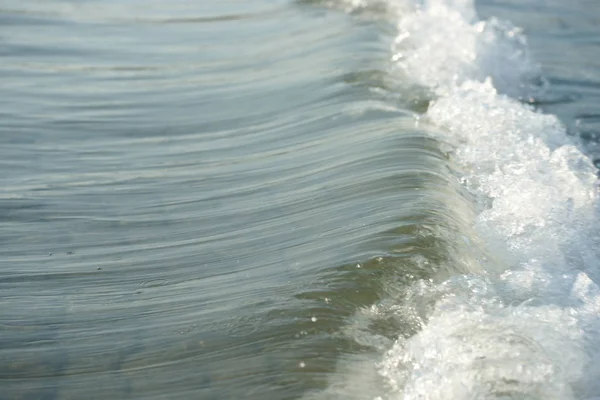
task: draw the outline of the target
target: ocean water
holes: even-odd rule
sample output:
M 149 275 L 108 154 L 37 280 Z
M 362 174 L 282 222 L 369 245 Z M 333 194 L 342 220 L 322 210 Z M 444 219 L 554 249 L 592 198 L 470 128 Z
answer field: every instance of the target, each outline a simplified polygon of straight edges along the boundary
M 597 399 L 600 395 L 600 246 L 597 170 L 600 154 L 600 5 L 596 0 L 402 0 L 106 1 L 4 0 L 0 10 L 0 399 Z

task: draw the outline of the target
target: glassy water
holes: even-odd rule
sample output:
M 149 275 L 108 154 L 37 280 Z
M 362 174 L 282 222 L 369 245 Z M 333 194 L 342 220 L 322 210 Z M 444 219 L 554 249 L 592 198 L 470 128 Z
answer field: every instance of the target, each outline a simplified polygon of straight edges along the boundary
M 592 163 L 599 157 L 600 99 L 600 5 L 593 0 L 485 0 L 473 5 L 469 0 L 195 1 L 4 1 L 0 6 L 0 340 L 0 399 L 331 399 L 592 398 L 600 395 L 600 308 L 596 173 Z

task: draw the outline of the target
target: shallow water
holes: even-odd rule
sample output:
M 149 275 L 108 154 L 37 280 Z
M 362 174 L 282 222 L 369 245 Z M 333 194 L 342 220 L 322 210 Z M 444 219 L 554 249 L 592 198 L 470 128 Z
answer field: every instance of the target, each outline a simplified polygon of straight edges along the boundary
M 1 399 L 50 399 L 425 398 L 587 398 L 600 395 L 594 376 L 599 371 L 598 272 L 595 172 L 589 161 L 600 157 L 597 140 L 600 87 L 600 9 L 593 1 L 481 1 L 474 10 L 466 1 L 432 1 L 416 11 L 414 1 L 226 1 L 211 5 L 184 1 L 128 2 L 41 2 L 5 1 L 0 8 L 0 88 L 0 167 L 0 361 Z M 502 22 L 477 23 L 493 16 L 524 28 L 528 42 L 515 27 Z

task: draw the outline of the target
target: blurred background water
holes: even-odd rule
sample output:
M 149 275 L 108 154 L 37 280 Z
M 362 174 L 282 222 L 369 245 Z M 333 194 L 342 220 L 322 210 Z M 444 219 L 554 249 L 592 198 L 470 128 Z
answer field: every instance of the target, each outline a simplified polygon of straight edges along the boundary
M 399 335 L 410 335 L 420 328 L 414 321 L 393 319 L 362 323 L 356 312 L 391 296 L 416 280 L 462 273 L 459 260 L 478 257 L 481 251 L 468 240 L 475 207 L 460 185 L 452 158 L 433 126 L 414 122 L 426 109 L 430 97 L 390 71 L 390 46 L 396 34 L 386 3 L 267 0 L 239 1 L 67 1 L 3 0 L 0 9 L 0 399 L 289 399 L 324 390 L 345 360 L 370 351 L 371 345 L 390 346 Z M 593 0 L 484 0 L 477 3 L 478 14 L 506 19 L 526 29 L 530 49 L 551 86 L 538 107 L 559 116 L 592 159 L 600 156 L 597 134 L 600 130 L 600 3 Z M 355 393 L 356 398 L 370 398 L 367 393 Z

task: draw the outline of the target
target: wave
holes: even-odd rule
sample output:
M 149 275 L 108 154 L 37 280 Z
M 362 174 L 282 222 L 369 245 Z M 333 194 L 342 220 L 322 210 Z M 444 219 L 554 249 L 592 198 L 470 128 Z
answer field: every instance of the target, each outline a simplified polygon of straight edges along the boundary
M 417 117 L 417 123 L 441 127 L 440 139 L 451 146 L 451 160 L 458 165 L 459 179 L 477 209 L 468 238 L 454 238 L 483 245 L 485 255 L 477 258 L 478 264 L 453 268 L 466 273 L 439 280 L 420 280 L 404 291 L 401 299 L 374 305 L 366 314 L 393 314 L 395 318 L 417 320 L 418 332 L 407 337 L 401 335 L 382 357 L 375 368 L 385 387 L 379 398 L 428 399 L 567 399 L 600 397 L 600 313 L 598 212 L 596 168 L 568 137 L 564 126 L 556 116 L 543 114 L 533 107 L 548 85 L 529 53 L 524 32 L 508 22 L 494 18 L 479 20 L 472 0 L 428 0 L 420 1 L 347 1 L 337 4 L 351 13 L 385 9 L 386 18 L 394 21 L 398 32 L 392 47 L 393 74 L 421 87 L 432 98 L 426 111 Z

